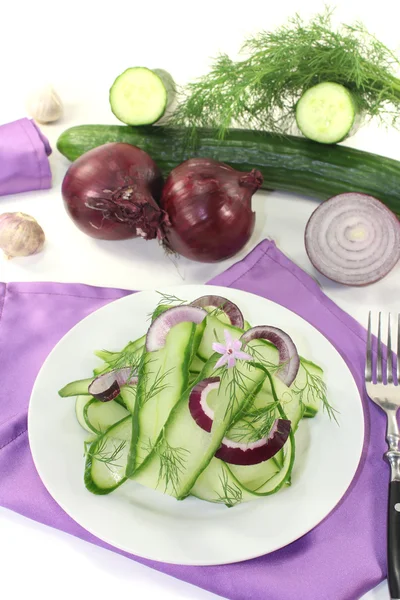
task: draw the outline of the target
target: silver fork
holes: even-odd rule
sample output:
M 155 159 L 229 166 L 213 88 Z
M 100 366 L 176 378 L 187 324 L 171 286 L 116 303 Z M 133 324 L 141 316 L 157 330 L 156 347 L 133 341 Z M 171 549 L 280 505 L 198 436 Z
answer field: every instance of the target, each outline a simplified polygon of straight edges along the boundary
M 400 434 L 397 419 L 397 412 L 400 406 L 400 385 L 394 385 L 400 383 L 400 314 L 397 319 L 397 342 L 396 365 L 392 360 L 392 327 L 390 313 L 388 318 L 387 353 L 386 370 L 384 366 L 384 354 L 382 346 L 382 316 L 379 312 L 378 325 L 378 332 L 377 359 L 373 362 L 372 355 L 371 311 L 368 320 L 368 332 L 365 371 L 365 383 L 368 396 L 386 413 L 387 421 L 386 439 L 388 446 L 388 450 L 384 455 L 384 459 L 389 463 L 391 474 L 389 492 L 387 527 L 387 563 L 389 591 L 392 599 L 400 600 L 400 452 L 399 448 Z

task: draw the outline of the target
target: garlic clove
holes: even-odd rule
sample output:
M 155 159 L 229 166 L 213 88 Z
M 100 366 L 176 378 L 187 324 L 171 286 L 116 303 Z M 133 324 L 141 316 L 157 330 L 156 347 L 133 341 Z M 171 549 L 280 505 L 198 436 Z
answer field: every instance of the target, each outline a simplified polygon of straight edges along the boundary
M 52 86 L 49 84 L 31 92 L 26 101 L 26 109 L 29 115 L 39 123 L 44 124 L 56 121 L 63 115 L 63 105 L 59 96 Z
M 0 214 L 0 248 L 4 253 L 7 259 L 35 254 L 42 250 L 45 240 L 45 235 L 43 230 L 36 220 L 31 216 L 21 212 L 7 213 Z

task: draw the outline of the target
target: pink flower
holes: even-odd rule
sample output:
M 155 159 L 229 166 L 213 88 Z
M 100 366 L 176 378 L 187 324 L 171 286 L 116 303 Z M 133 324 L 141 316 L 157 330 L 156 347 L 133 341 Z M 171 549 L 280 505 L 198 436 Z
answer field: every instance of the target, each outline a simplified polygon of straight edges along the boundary
M 242 342 L 238 340 L 234 340 L 228 331 L 224 329 L 224 333 L 226 345 L 216 342 L 212 344 L 212 349 L 216 352 L 222 355 L 220 359 L 216 362 L 215 368 L 218 368 L 226 363 L 228 364 L 228 368 L 234 367 L 237 359 L 242 360 L 251 360 L 254 358 L 252 356 L 246 353 L 241 350 Z

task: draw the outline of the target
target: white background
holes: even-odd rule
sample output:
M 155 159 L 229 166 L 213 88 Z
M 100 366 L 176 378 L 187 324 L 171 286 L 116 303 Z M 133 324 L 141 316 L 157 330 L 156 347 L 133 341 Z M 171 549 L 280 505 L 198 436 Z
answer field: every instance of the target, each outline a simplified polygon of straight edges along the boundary
M 46 249 L 38 256 L 10 261 L 0 260 L 0 281 L 59 281 L 137 289 L 174 284 L 203 283 L 241 258 L 265 236 L 274 239 L 280 249 L 318 280 L 327 294 L 339 305 L 364 324 L 369 308 L 397 311 L 400 288 L 400 264 L 382 281 L 367 288 L 348 288 L 334 284 L 314 272 L 307 258 L 303 243 L 304 226 L 316 205 L 315 201 L 289 194 L 258 192 L 252 205 L 257 212 L 257 228 L 249 244 L 235 259 L 214 265 L 206 265 L 181 259 L 177 266 L 164 256 L 157 244 L 136 240 L 109 243 L 93 240 L 80 233 L 66 215 L 60 195 L 60 185 L 68 164 L 55 148 L 58 135 L 69 126 L 87 123 L 118 123 L 109 110 L 108 90 L 115 77 L 129 66 L 161 67 L 171 72 L 179 85 L 206 72 L 212 57 L 221 51 L 235 56 L 246 35 L 262 29 L 272 29 L 297 11 L 306 18 L 323 8 L 323 1 L 282 0 L 275 2 L 248 0 L 240 4 L 225 0 L 202 0 L 198 2 L 160 1 L 142 2 L 115 0 L 100 7 L 99 1 L 74 0 L 61 4 L 45 0 L 3 3 L 0 18 L 0 124 L 25 116 L 24 97 L 38 81 L 52 82 L 65 103 L 65 116 L 59 123 L 43 128 L 55 151 L 50 158 L 53 175 L 53 190 L 0 198 L 0 212 L 22 210 L 35 216 L 46 232 Z M 22 598 L 37 590 L 43 599 L 69 596 L 106 598 L 117 597 L 180 599 L 207 600 L 216 596 L 148 569 L 120 556 L 0 509 L 0 565 L 2 593 L 5 598 Z M 345 22 L 359 19 L 391 48 L 400 50 L 399 16 L 400 8 L 394 0 L 382 0 L 368 5 L 365 1 L 337 0 L 334 20 Z M 369 125 L 345 144 L 400 160 L 400 133 Z M 369 600 L 385 600 L 388 594 L 384 583 L 366 596 Z

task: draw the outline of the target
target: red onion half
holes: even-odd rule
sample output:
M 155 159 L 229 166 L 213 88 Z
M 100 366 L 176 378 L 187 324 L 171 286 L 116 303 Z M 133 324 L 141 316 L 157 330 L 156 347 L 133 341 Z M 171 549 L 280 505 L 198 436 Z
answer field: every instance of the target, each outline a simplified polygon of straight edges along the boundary
M 167 215 L 160 209 L 157 203 L 161 195 L 163 183 L 162 175 L 157 166 L 147 153 L 131 144 L 121 143 L 108 143 L 88 151 L 71 164 L 62 182 L 62 195 L 67 212 L 80 230 L 95 238 L 110 240 L 119 240 L 140 236 L 146 239 L 163 238 L 165 225 L 169 223 Z
M 253 233 L 255 222 L 255 214 L 252 210 L 251 203 L 252 196 L 262 184 L 263 178 L 259 171 L 253 170 L 249 173 L 240 172 L 222 163 L 207 158 L 195 158 L 183 162 L 171 172 L 165 183 L 160 203 L 162 209 L 166 211 L 171 223 L 164 242 L 166 247 L 190 259 L 202 262 L 217 262 L 233 256 L 247 243 Z
M 391 271 L 400 258 L 400 225 L 396 216 L 382 203 L 374 197 L 358 193 L 346 193 L 335 196 L 321 204 L 313 213 L 308 222 L 305 233 L 305 246 L 310 261 L 317 270 L 330 279 L 342 284 L 358 286 L 368 285 L 381 279 Z

